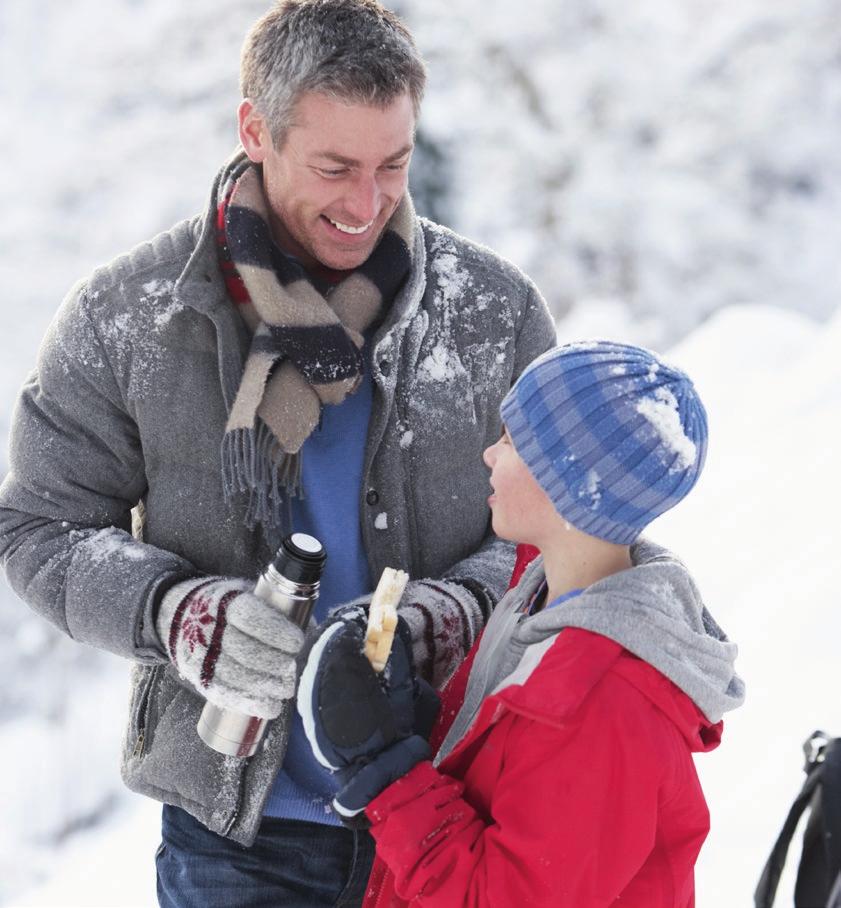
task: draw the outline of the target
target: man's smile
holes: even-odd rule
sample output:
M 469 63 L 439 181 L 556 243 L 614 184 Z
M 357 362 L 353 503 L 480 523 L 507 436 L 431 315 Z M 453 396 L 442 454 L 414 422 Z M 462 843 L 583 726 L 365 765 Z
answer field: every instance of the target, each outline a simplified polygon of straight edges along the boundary
M 361 235 L 371 228 L 377 218 L 373 219 L 365 225 L 357 226 L 351 226 L 335 220 L 325 215 L 323 217 L 335 228 L 344 234 L 353 235 Z

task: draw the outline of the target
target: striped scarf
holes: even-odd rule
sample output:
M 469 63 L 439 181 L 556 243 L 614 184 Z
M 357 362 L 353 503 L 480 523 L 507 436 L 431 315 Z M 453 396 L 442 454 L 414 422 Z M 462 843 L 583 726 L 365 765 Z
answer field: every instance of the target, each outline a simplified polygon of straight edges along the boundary
M 284 501 L 301 494 L 301 447 L 319 423 L 323 405 L 337 405 L 357 390 L 363 377 L 363 332 L 375 322 L 395 295 L 411 267 L 411 245 L 416 216 L 408 194 L 401 200 L 370 258 L 329 291 L 329 300 L 317 290 L 301 265 L 283 254 L 273 242 L 260 172 L 246 160 L 232 171 L 219 199 L 220 256 L 228 285 L 238 283 L 241 291 L 234 296 L 253 337 L 236 398 L 230 411 L 222 444 L 222 465 L 225 496 L 230 499 L 239 491 L 249 495 L 247 526 L 281 527 Z

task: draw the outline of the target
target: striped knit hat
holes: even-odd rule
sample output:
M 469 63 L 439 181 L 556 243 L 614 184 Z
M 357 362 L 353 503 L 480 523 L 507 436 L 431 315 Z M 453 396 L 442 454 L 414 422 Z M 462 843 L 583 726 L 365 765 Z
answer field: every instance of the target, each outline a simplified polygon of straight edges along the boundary
M 557 346 L 533 362 L 523 373 L 502 402 L 500 413 L 517 452 L 562 517 L 584 533 L 618 544 L 630 544 L 652 520 L 679 502 L 692 489 L 703 467 L 707 444 L 707 414 L 690 379 L 681 371 L 663 362 L 656 354 L 639 347 L 607 341 L 596 341 Z

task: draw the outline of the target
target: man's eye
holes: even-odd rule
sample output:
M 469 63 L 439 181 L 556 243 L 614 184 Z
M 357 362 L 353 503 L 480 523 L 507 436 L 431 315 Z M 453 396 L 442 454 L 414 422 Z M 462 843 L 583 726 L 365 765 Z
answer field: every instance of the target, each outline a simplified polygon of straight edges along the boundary
M 330 170 L 328 169 L 318 169 L 318 173 L 328 178 L 336 178 L 341 176 L 345 174 L 347 170 L 343 169 Z

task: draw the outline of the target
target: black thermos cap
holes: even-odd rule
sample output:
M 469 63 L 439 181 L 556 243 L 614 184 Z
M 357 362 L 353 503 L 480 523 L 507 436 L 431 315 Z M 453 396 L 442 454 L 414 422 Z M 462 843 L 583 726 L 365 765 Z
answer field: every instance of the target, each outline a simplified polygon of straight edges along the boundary
M 320 542 L 312 536 L 302 533 L 293 533 L 285 537 L 273 562 L 273 566 L 278 573 L 294 583 L 311 584 L 319 580 L 326 560 L 326 553 Z

